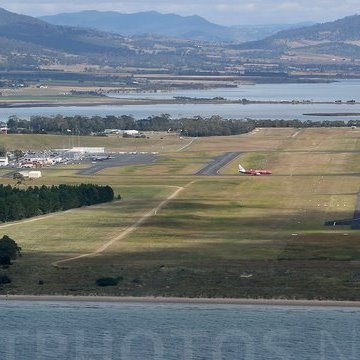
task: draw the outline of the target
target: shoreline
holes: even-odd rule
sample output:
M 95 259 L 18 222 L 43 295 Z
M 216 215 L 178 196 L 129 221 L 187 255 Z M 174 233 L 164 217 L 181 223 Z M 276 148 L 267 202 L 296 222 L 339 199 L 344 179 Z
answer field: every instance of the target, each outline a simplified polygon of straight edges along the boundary
M 125 98 L 117 98 L 108 98 L 97 101 L 100 98 L 87 98 L 86 101 L 75 100 L 71 101 L 28 101 L 24 100 L 6 101 L 0 101 L 0 108 L 7 109 L 32 108 L 46 107 L 51 108 L 74 107 L 85 107 L 108 106 L 123 106 L 176 105 L 240 105 L 244 106 L 249 105 L 305 105 L 309 106 L 314 105 L 334 105 L 350 107 L 352 105 L 359 105 L 360 102 L 355 102 L 350 104 L 346 103 L 338 104 L 332 101 L 313 101 L 309 102 L 282 100 L 246 100 L 246 101 L 231 99 L 224 99 L 190 98 L 185 100 L 175 99 Z M 307 113 L 302 115 L 321 116 L 358 116 L 359 113 L 343 113 Z
M 81 302 L 104 303 L 122 303 L 145 304 L 162 304 L 215 305 L 229 305 L 266 306 L 313 307 L 331 307 L 354 308 L 360 308 L 360 301 L 348 301 L 326 300 L 296 300 L 274 299 L 255 299 L 233 298 L 194 298 L 172 297 L 152 297 L 110 296 L 85 296 L 63 295 L 0 295 L 0 302 L 15 301 L 51 302 Z

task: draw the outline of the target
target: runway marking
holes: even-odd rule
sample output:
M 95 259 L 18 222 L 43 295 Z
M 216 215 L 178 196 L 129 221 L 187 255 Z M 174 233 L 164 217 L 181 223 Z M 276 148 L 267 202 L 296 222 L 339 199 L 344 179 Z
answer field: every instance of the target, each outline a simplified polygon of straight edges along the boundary
M 301 131 L 300 130 L 298 131 L 291 136 L 291 138 L 295 138 L 299 135 Z

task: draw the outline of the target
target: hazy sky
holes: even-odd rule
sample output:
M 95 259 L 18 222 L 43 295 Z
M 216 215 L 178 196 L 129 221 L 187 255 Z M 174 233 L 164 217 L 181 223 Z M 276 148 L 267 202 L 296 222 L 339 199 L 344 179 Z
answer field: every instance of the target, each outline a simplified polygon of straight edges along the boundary
M 154 10 L 164 13 L 176 13 L 182 15 L 189 15 L 198 14 L 213 22 L 227 25 L 282 23 L 292 23 L 306 21 L 324 22 L 360 12 L 360 0 L 300 0 L 296 1 L 278 0 L 156 0 L 83 0 L 9 0 L 0 2 L 0 6 L 10 11 L 36 16 L 59 13 L 93 9 L 103 11 L 110 10 L 129 13 L 133 12 Z

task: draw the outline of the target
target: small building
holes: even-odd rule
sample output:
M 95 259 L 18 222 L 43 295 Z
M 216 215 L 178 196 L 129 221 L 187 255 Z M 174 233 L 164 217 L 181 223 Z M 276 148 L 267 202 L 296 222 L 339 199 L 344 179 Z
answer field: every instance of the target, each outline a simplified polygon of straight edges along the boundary
M 134 137 L 139 135 L 139 131 L 135 130 L 124 130 L 123 132 L 123 136 Z
M 7 166 L 9 162 L 8 161 L 8 157 L 6 156 L 4 157 L 0 157 L 0 167 L 3 166 Z
M 123 130 L 117 129 L 105 129 L 103 133 L 103 134 L 108 135 L 121 135 L 123 132 Z
M 25 178 L 34 179 L 41 178 L 42 176 L 42 175 L 41 171 L 20 171 L 19 173 L 25 177 Z
M 70 152 L 80 153 L 87 154 L 96 154 L 105 153 L 105 148 L 103 147 L 74 147 L 67 152 Z
M 5 125 L 5 127 L 0 127 L 0 134 L 7 134 L 8 133 L 8 129 Z

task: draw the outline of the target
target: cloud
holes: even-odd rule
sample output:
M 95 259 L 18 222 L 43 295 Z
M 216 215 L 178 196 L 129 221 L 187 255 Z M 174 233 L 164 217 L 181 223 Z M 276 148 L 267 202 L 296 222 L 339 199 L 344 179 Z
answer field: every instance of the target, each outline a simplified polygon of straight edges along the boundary
M 102 1 L 88 0 L 12 0 L 0 1 L 0 6 L 15 12 L 36 16 L 66 12 L 72 12 L 84 10 L 116 11 L 129 13 L 133 12 L 154 10 L 164 13 L 177 13 L 183 15 L 190 15 L 197 14 L 215 22 L 226 24 L 259 23 L 287 23 L 310 20 L 322 22 L 330 20 L 360 12 L 360 2 L 356 0 L 345 0 L 341 1 L 335 0 L 299 0 L 295 1 L 287 0 L 171 0 L 106 0 Z

